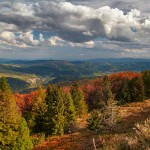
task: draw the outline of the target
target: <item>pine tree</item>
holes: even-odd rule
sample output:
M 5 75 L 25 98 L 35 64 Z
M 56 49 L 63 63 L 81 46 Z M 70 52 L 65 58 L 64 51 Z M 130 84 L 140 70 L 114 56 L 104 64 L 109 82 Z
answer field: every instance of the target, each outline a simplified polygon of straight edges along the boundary
M 44 130 L 43 126 L 44 116 L 47 110 L 47 106 L 45 100 L 46 95 L 44 90 L 43 87 L 40 86 L 38 90 L 38 94 L 36 95 L 35 95 L 33 103 L 33 106 L 31 112 L 31 118 L 29 122 L 30 126 L 31 124 L 32 130 L 34 133 L 43 132 Z
M 90 118 L 87 119 L 87 127 L 89 130 L 99 132 L 100 129 L 102 124 L 103 118 L 101 117 L 103 117 L 102 113 L 98 110 L 93 110 L 91 113 Z
M 130 93 L 131 97 L 130 101 L 132 102 L 139 101 L 143 101 L 144 99 L 144 86 L 143 82 L 141 78 L 136 77 L 132 79 L 131 78 L 130 85 Z
M 130 88 L 129 89 L 130 85 L 129 84 L 130 82 L 128 78 L 127 77 L 124 81 L 123 86 L 119 95 L 120 96 L 118 96 L 121 102 L 122 103 L 126 103 L 131 101 Z
M 106 74 L 103 78 L 102 83 L 102 89 L 100 89 L 101 93 L 100 91 L 101 95 L 100 95 L 102 103 L 101 105 L 106 105 L 109 100 L 113 99 L 113 95 L 111 89 L 111 85 L 109 79 L 107 75 Z
M 29 137 L 29 132 L 26 130 L 28 132 L 25 132 L 25 133 L 28 138 L 28 143 L 24 137 L 20 136 L 22 133 L 23 127 L 21 126 L 22 120 L 21 114 L 19 113 L 18 108 L 15 101 L 8 84 L 7 83 L 5 78 L 3 76 L 0 81 L 0 149 L 8 150 L 12 150 L 21 149 L 17 146 L 24 142 L 26 143 L 26 148 L 24 147 L 22 148 L 26 149 L 30 149 L 32 148 L 32 144 Z M 29 127 L 25 128 L 27 129 Z
M 73 101 L 75 108 L 76 112 L 77 110 L 78 104 L 80 99 L 79 94 L 80 93 L 78 84 L 77 83 L 73 83 L 73 85 L 71 87 L 70 91 Z
M 28 129 L 27 123 L 24 118 L 21 118 L 19 123 L 18 130 L 19 133 L 17 138 L 16 140 L 16 144 L 14 148 L 14 150 L 30 150 L 34 147 L 33 146 L 30 136 L 29 137 L 30 133 L 29 128 Z
M 92 100 L 91 106 L 90 104 L 90 108 L 93 108 L 90 110 L 94 109 L 98 109 L 102 108 L 104 104 L 103 99 L 103 91 L 101 86 L 100 89 L 96 90 L 94 90 L 91 94 L 92 98 L 91 102 Z
M 66 93 L 64 95 L 64 106 L 65 106 L 64 110 L 65 122 L 65 126 L 66 130 L 72 126 L 74 123 L 75 125 L 76 119 L 76 115 L 74 106 L 72 98 L 70 92 Z
M 64 107 L 63 98 L 62 89 L 60 87 L 53 85 L 49 85 L 47 89 L 46 96 L 47 111 L 45 115 L 44 124 L 44 125 L 46 136 L 49 135 L 63 135 L 64 133 Z
M 144 85 L 145 91 L 145 96 L 147 99 L 150 98 L 150 70 L 144 70 L 146 71 L 142 71 L 141 75 L 142 73 L 142 77 Z
M 79 87 L 77 83 L 74 83 L 71 88 L 70 91 L 74 104 L 75 108 L 76 114 L 81 117 L 83 115 L 87 113 L 88 109 L 88 107 L 85 100 L 83 92 L 79 89 Z
M 79 98 L 78 108 L 77 115 L 78 113 L 79 117 L 83 117 L 82 116 L 87 114 L 88 110 L 88 107 L 85 100 L 84 96 L 82 92 L 80 92 L 79 95 L 80 100 Z

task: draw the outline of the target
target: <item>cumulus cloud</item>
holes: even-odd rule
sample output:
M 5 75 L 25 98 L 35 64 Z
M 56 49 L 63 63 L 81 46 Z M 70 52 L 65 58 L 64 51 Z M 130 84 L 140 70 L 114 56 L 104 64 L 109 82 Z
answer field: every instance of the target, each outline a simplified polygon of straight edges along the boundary
M 0 34 L 0 40 L 7 43 L 15 44 L 16 42 L 15 36 L 14 33 L 6 31 L 2 32 Z
M 40 34 L 40 40 L 36 40 L 35 41 L 34 36 L 32 32 L 33 31 L 31 31 L 24 33 L 21 32 L 17 34 L 17 35 L 12 32 L 8 31 L 4 31 L 0 33 L 0 43 L 3 43 L 8 44 L 13 46 L 22 47 L 33 46 L 37 46 L 39 43 L 41 39 L 42 41 L 42 37 Z
M 51 46 L 57 46 L 57 45 L 61 46 L 64 41 L 65 40 L 63 40 L 60 38 L 56 36 L 54 36 L 50 38 L 49 37 L 48 41 Z

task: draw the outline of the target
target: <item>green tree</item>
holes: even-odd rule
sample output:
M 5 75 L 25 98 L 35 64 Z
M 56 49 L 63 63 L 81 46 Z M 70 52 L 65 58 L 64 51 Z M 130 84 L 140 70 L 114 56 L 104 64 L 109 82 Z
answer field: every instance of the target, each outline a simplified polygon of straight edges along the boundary
M 102 119 L 103 116 L 101 112 L 97 110 L 93 110 L 90 116 L 91 117 L 87 119 L 87 127 L 89 130 L 98 132 L 100 130 L 103 118 Z
M 103 78 L 102 83 L 102 93 L 101 91 L 102 96 L 100 97 L 102 97 L 102 101 L 106 104 L 108 103 L 106 102 L 110 100 L 113 99 L 113 95 L 111 89 L 111 85 L 109 79 L 107 75 L 106 74 Z
M 76 120 L 76 115 L 74 106 L 72 97 L 71 96 L 70 92 L 66 93 L 64 93 L 64 107 L 65 105 L 64 109 L 65 123 L 65 128 L 67 129 L 74 124 L 75 124 Z
M 70 92 L 66 92 L 68 93 L 64 93 L 64 110 L 65 124 L 64 128 L 65 132 L 68 132 L 71 127 L 72 129 L 73 125 L 75 125 L 76 121 L 76 114 L 74 106 L 72 97 L 71 96 Z
M 49 85 L 47 89 L 46 96 L 47 112 L 45 113 L 44 124 L 44 125 L 46 136 L 49 135 L 63 135 L 64 133 L 64 107 L 63 98 L 62 89 L 60 87 L 53 85 Z
M 142 77 L 144 85 L 145 91 L 145 96 L 147 99 L 150 98 L 150 70 L 144 70 L 146 71 L 142 71 L 141 75 L 142 73 Z
M 125 103 L 130 102 L 131 101 L 131 97 L 130 93 L 129 84 L 130 82 L 128 78 L 127 77 L 124 81 L 121 91 L 118 97 L 119 97 L 120 100 L 122 104 Z
M 41 132 L 44 132 L 43 124 L 44 120 L 44 116 L 47 110 L 46 100 L 45 102 L 46 95 L 44 90 L 43 87 L 40 86 L 38 90 L 38 92 L 35 96 L 34 98 L 33 105 L 31 112 L 31 118 L 29 122 L 30 126 L 31 124 L 32 130 L 35 133 Z
M 88 107 L 85 100 L 83 92 L 79 89 L 79 87 L 77 83 L 74 83 L 71 88 L 70 91 L 74 104 L 75 108 L 76 114 L 81 117 L 83 115 L 87 113 L 88 109 Z
M 131 78 L 129 89 L 130 87 L 130 101 L 132 102 L 139 101 L 143 101 L 145 96 L 144 93 L 144 86 L 143 82 L 141 78 L 136 77 L 132 79 Z
M 18 128 L 18 132 L 19 132 L 18 136 L 16 140 L 16 144 L 14 148 L 14 150 L 31 150 L 33 147 L 32 140 L 31 142 L 31 137 L 29 136 L 30 134 L 29 127 L 28 129 L 27 123 L 24 118 L 21 118 Z
M 91 102 L 89 108 L 90 106 L 91 110 L 95 109 L 99 109 L 103 107 L 104 104 L 103 99 L 103 91 L 101 86 L 100 89 L 96 89 L 90 93 L 91 98 Z
M 18 108 L 15 101 L 11 91 L 8 84 L 6 80 L 3 76 L 0 81 L 0 149 L 9 150 L 14 150 L 19 149 L 21 148 L 17 146 L 20 145 L 21 145 L 22 142 L 26 143 L 25 148 L 23 144 L 22 149 L 32 149 L 32 145 L 29 134 L 27 125 L 26 128 L 28 130 L 24 130 L 25 128 L 22 125 L 23 122 L 22 121 L 21 113 L 19 113 Z M 25 136 L 20 136 L 23 132 L 22 133 L 23 129 L 26 136 L 27 138 L 23 137 Z

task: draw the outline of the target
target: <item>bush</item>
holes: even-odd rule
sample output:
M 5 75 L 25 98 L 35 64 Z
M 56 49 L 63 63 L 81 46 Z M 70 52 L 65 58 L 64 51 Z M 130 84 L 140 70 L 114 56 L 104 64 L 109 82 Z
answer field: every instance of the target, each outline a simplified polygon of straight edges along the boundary
M 32 142 L 34 145 L 35 146 L 36 146 L 42 143 L 43 140 L 44 142 L 45 138 L 45 134 L 43 133 L 39 133 L 33 136 L 32 137 Z
M 91 114 L 91 116 L 88 120 L 87 118 L 88 125 L 87 123 L 87 128 L 92 131 L 96 131 L 96 132 L 100 129 L 100 125 L 102 120 L 102 116 L 100 112 L 99 114 L 99 112 L 95 110 L 95 112 L 94 110 Z

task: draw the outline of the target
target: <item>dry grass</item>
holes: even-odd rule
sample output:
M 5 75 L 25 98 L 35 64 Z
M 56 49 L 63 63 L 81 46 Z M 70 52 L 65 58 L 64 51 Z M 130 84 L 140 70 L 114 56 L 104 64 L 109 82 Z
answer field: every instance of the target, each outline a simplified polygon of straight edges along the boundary
M 108 132 L 104 132 L 100 137 L 96 133 L 88 131 L 89 130 L 85 129 L 86 125 L 86 118 L 78 121 L 78 127 L 75 133 L 62 136 L 50 137 L 35 149 L 36 150 L 92 150 L 94 149 L 92 140 L 94 137 L 96 145 L 96 146 L 102 150 L 104 150 L 102 147 L 106 145 L 110 145 L 112 144 L 114 146 L 108 146 L 104 149 L 107 150 L 113 150 L 117 150 L 117 146 L 121 144 L 122 146 L 126 145 L 127 139 L 125 142 L 124 138 L 128 135 L 134 136 L 135 131 L 133 129 L 135 126 L 135 124 L 140 124 L 144 122 L 147 118 L 150 118 L 150 100 L 145 100 L 147 101 L 141 102 L 131 103 L 123 106 L 119 106 L 118 109 L 120 113 L 121 119 L 119 123 L 116 127 L 116 129 L 115 133 L 109 134 Z M 129 141 L 135 143 L 130 138 Z

